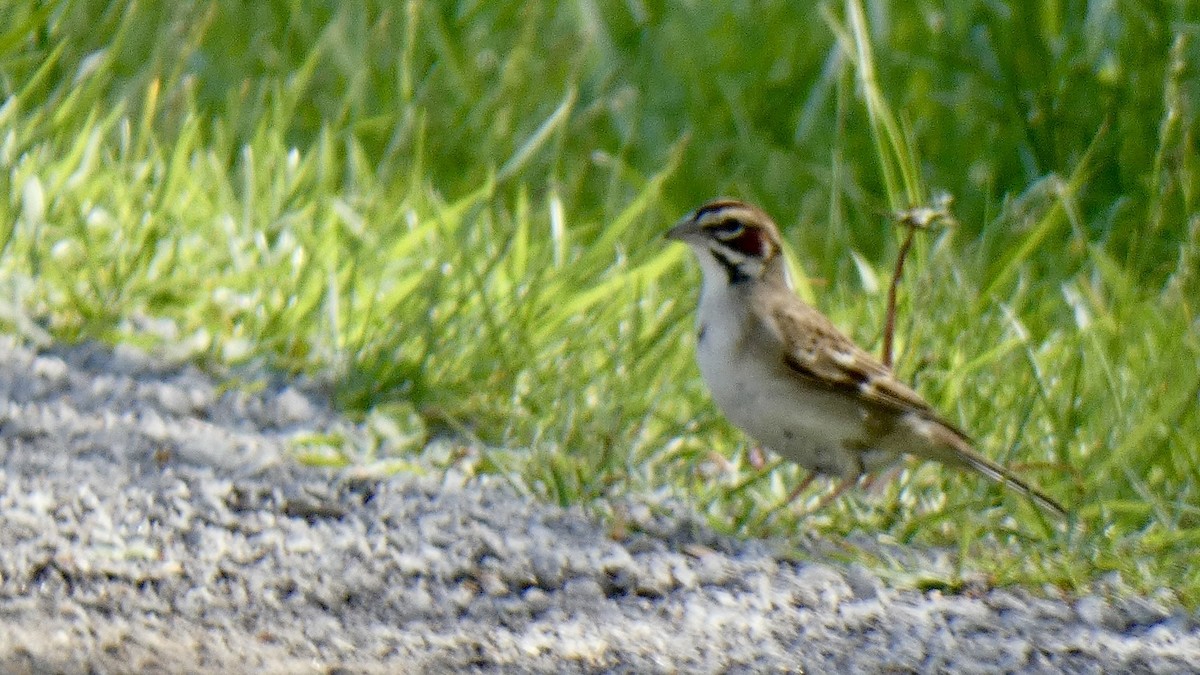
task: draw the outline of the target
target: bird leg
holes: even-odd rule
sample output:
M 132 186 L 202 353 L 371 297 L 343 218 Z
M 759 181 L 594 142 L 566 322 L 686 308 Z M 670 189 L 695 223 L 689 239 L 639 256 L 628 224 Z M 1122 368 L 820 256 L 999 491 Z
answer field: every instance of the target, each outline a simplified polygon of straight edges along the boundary
M 765 450 L 762 446 L 752 445 L 747 447 L 746 455 L 748 464 L 756 470 L 761 470 L 767 463 L 767 458 Z
M 888 468 L 878 473 L 868 474 L 862 484 L 862 489 L 875 495 L 882 494 L 888 484 L 894 481 L 903 469 L 904 467 L 900 465 L 896 465 Z
M 813 471 L 808 474 L 792 491 L 784 502 L 784 506 L 792 502 L 814 482 L 818 475 L 817 472 Z
M 861 476 L 856 476 L 843 479 L 835 488 L 834 491 L 822 498 L 817 505 L 805 513 L 805 515 L 812 515 L 822 510 L 828 506 L 839 497 L 847 490 L 858 482 Z

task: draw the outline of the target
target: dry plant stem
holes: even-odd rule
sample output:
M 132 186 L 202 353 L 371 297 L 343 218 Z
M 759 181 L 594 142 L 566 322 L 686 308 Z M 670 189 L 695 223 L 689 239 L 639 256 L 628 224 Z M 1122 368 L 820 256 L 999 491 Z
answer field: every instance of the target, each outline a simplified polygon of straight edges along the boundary
M 892 366 L 893 336 L 895 325 L 895 316 L 898 287 L 901 279 L 904 262 L 912 244 L 917 228 L 910 227 L 907 236 L 899 250 L 892 280 L 890 284 L 888 295 L 888 302 L 883 339 L 881 359 L 883 365 L 889 368 Z

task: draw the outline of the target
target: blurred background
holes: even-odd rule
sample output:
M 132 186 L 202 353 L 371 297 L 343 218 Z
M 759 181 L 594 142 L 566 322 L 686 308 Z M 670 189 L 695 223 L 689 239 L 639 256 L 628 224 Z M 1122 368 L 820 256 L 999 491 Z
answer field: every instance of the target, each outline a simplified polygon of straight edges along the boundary
M 335 405 L 376 430 L 370 447 L 297 439 L 298 461 L 339 466 L 422 456 L 440 466 L 507 477 L 519 491 L 605 513 L 613 496 L 682 500 L 715 527 L 752 536 L 861 530 L 900 541 L 954 547 L 992 576 L 1075 587 L 1114 572 L 1139 589 L 1167 586 L 1194 603 L 1200 584 L 1184 561 L 1200 535 L 1200 326 L 1200 230 L 1196 108 L 1200 100 L 1200 6 L 1186 2 L 736 2 L 726 3 L 578 0 L 571 2 L 103 2 L 0 2 L 0 326 L 39 344 L 90 339 L 162 349 L 242 379 L 245 367 L 328 379 Z M 977 480 L 914 464 L 882 493 L 851 497 L 803 521 L 779 503 L 799 477 L 790 466 L 762 472 L 747 459 L 743 439 L 715 415 L 692 364 L 692 314 L 699 277 L 682 247 L 665 246 L 660 234 L 687 211 L 720 194 L 756 201 L 776 217 L 791 247 L 804 293 L 866 347 L 877 351 L 899 232 L 891 215 L 941 194 L 953 196 L 954 226 L 921 235 L 901 292 L 896 369 L 951 419 L 974 432 L 986 453 L 1016 467 L 1073 508 L 1071 535 L 1056 534 L 1033 510 Z

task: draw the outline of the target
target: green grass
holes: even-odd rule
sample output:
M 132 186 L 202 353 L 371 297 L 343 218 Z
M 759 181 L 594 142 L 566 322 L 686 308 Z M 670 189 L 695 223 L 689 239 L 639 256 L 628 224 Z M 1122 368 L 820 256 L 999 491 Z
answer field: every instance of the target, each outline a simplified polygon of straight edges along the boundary
M 474 450 L 447 457 L 467 472 L 501 474 L 542 499 L 604 510 L 613 497 L 629 494 L 680 497 L 717 528 L 750 536 L 865 533 L 892 541 L 957 549 L 963 560 L 955 578 L 916 581 L 952 587 L 967 575 L 1075 590 L 1118 576 L 1133 591 L 1169 590 L 1191 607 L 1200 604 L 1200 579 L 1191 560 L 1200 536 L 1200 223 L 1196 107 L 1200 97 L 1200 9 L 1186 3 L 1007 4 L 965 1 L 937 11 L 921 3 L 734 3 L 722 12 L 679 3 L 557 2 L 364 3 L 280 2 L 113 3 L 63 0 L 0 4 L 0 322 L 28 338 L 188 345 L 201 363 L 258 363 L 280 371 L 333 373 L 339 406 L 372 422 L 385 442 L 332 457 L 299 451 L 310 463 L 385 460 L 402 467 L 433 432 L 448 428 Z M 921 236 L 902 285 L 896 369 L 951 418 L 975 432 L 986 452 L 1020 470 L 1073 508 L 1072 522 L 1059 532 L 1030 507 L 975 478 L 916 464 L 878 494 L 857 494 L 806 520 L 777 505 L 799 477 L 792 466 L 761 474 L 748 465 L 744 440 L 715 414 L 692 362 L 691 318 L 698 276 L 685 251 L 660 239 L 667 225 L 708 198 L 726 193 L 759 202 L 783 225 L 807 293 L 857 340 L 878 351 L 893 257 L 901 235 L 886 214 L 926 202 L 941 190 L 953 196 L 957 227 Z M 875 567 L 910 579 L 914 572 L 879 559 Z

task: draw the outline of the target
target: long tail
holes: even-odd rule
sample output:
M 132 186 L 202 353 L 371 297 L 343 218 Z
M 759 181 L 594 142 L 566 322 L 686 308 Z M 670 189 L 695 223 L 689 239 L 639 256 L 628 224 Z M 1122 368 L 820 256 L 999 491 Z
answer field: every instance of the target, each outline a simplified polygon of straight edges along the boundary
M 976 451 L 968 437 L 953 427 L 938 420 L 922 419 L 916 425 L 925 437 L 932 441 L 932 447 L 928 447 L 918 454 L 940 461 L 948 465 L 970 469 L 994 481 L 1017 491 L 1043 509 L 1059 518 L 1064 519 L 1068 516 L 1068 511 L 1057 501 L 1036 487 L 1016 475 L 1009 469 L 995 462 Z

